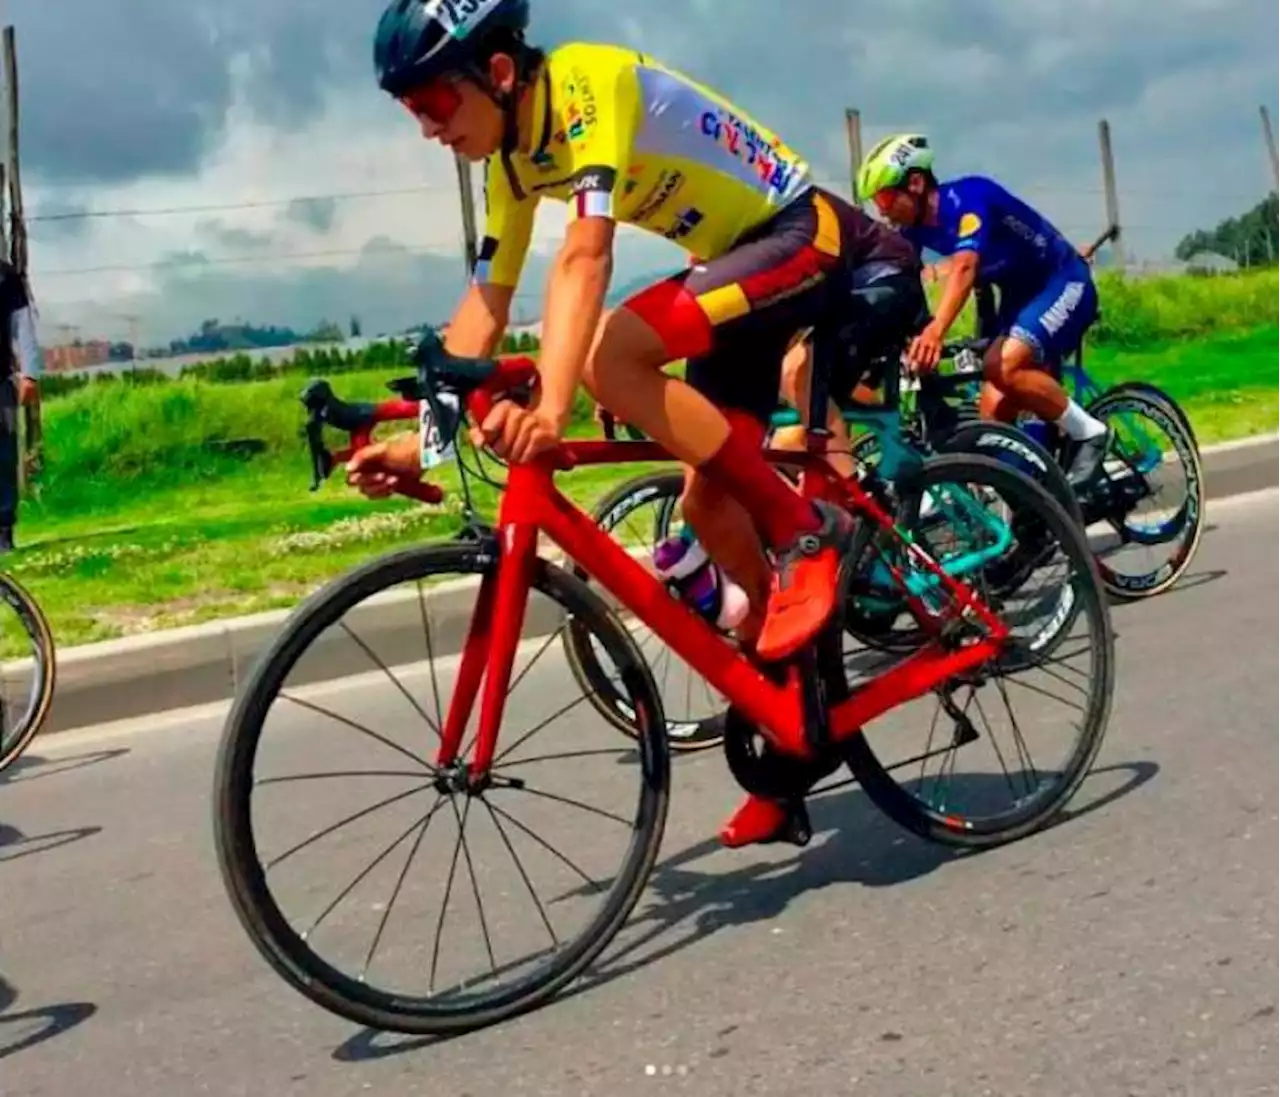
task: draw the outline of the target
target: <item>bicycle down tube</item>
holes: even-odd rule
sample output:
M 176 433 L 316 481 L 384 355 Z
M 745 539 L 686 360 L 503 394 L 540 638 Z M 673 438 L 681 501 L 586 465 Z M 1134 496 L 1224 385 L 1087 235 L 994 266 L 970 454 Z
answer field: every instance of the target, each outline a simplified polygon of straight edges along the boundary
M 692 608 L 669 594 L 665 586 L 555 488 L 553 454 L 528 464 L 512 466 L 500 508 L 496 536 L 499 566 L 485 577 L 459 670 L 459 683 L 443 729 L 438 765 L 453 765 L 483 676 L 473 774 L 484 775 L 492 762 L 536 561 L 539 532 L 548 537 L 735 705 L 778 750 L 797 756 L 810 756 L 796 667 L 787 686 L 776 685 L 731 647 Z M 829 724 L 835 741 L 846 739 L 879 715 L 996 656 L 1004 631 L 997 626 L 996 635 L 951 652 L 932 644 L 915 653 L 832 709 Z M 589 464 L 618 460 L 616 447 L 646 445 L 642 443 L 564 442 L 562 463 Z

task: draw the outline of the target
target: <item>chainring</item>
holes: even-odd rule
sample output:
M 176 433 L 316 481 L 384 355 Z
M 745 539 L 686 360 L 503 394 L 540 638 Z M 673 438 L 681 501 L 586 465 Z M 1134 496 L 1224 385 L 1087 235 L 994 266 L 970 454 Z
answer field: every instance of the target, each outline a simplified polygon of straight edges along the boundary
M 740 786 L 750 794 L 778 800 L 800 800 L 819 782 L 836 771 L 845 759 L 837 746 L 831 746 L 810 761 L 781 753 L 769 745 L 760 734 L 756 725 L 731 706 L 725 714 L 722 746 L 729 769 Z

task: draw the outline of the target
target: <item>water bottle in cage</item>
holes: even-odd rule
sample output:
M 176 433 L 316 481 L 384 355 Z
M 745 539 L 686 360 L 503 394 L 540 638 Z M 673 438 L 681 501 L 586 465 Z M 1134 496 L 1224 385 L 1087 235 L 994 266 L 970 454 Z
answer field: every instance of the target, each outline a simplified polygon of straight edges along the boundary
M 680 533 L 659 543 L 653 551 L 652 558 L 658 574 L 705 618 L 722 630 L 734 629 L 748 615 L 749 603 L 745 591 L 729 579 L 709 557 L 689 527 L 685 526 Z

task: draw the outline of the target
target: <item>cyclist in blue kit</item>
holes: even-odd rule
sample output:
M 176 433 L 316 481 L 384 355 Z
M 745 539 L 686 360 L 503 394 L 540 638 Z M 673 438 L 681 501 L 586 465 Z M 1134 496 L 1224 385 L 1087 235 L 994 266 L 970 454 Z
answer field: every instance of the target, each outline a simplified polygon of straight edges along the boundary
M 933 320 L 910 344 L 906 358 L 913 368 L 929 371 L 937 366 L 946 336 L 976 286 L 992 286 L 1000 292 L 992 343 L 985 357 L 984 384 L 979 407 L 981 417 L 1011 422 L 1022 411 L 1057 425 L 1076 445 L 1067 474 L 1072 486 L 1084 486 L 1098 473 L 1107 448 L 1108 428 L 1069 397 L 1056 376 L 1062 357 L 1077 348 L 1098 313 L 1097 295 L 1089 267 L 1078 251 L 1047 219 L 991 179 L 974 175 L 939 183 L 933 172 L 933 152 L 924 136 L 907 134 L 888 137 L 874 148 L 859 167 L 858 197 L 871 200 L 920 252 L 926 248 L 949 258 L 947 280 Z

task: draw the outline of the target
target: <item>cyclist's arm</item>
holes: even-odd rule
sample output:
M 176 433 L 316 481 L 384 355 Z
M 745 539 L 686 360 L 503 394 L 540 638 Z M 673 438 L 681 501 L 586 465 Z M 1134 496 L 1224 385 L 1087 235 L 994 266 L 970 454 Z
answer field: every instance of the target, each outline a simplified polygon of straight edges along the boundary
M 451 319 L 443 342 L 450 353 L 466 357 L 487 357 L 495 354 L 508 323 L 515 287 L 473 284 L 467 291 Z
M 592 216 L 573 221 L 567 227 L 565 239 L 550 272 L 539 367 L 541 386 L 538 410 L 561 430 L 568 424 L 574 398 L 601 316 L 612 272 L 615 222 L 608 217 Z
M 987 243 L 989 210 L 984 201 L 971 199 L 966 205 L 958 223 L 956 244 L 947 260 L 947 280 L 935 314 L 933 326 L 944 334 L 953 325 L 967 302 L 976 282 L 981 260 L 981 253 Z
M 451 320 L 444 340 L 446 349 L 455 354 L 471 357 L 489 356 L 495 352 L 509 322 L 511 305 L 529 247 L 537 204 L 534 198 L 517 199 L 501 166 L 486 164 L 484 189 L 486 209 L 485 231 L 469 288 Z
M 561 431 L 568 423 L 575 393 L 585 367 L 603 310 L 612 271 L 616 189 L 625 182 L 630 140 L 640 102 L 634 71 L 627 66 L 612 72 L 591 72 L 570 64 L 570 78 L 561 90 L 584 107 L 583 129 L 569 140 L 573 156 L 573 179 L 565 239 L 550 271 L 539 367 L 541 387 L 538 411 Z

